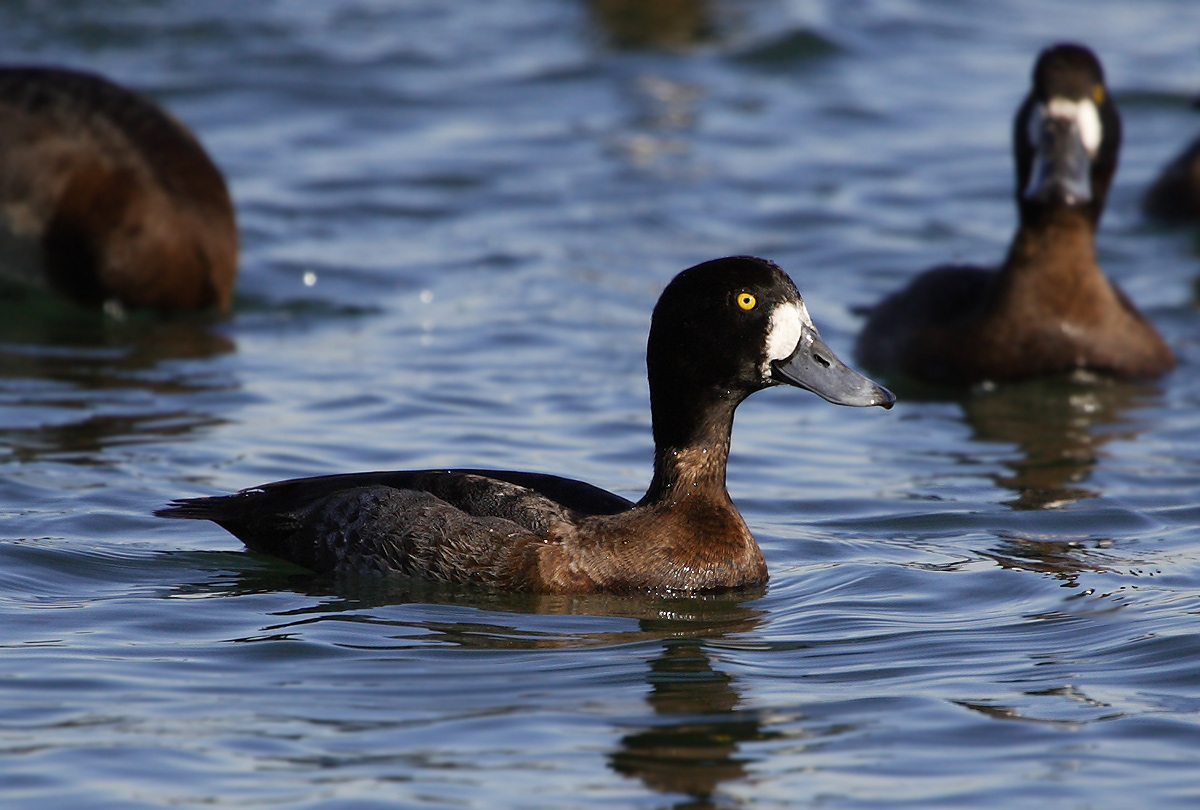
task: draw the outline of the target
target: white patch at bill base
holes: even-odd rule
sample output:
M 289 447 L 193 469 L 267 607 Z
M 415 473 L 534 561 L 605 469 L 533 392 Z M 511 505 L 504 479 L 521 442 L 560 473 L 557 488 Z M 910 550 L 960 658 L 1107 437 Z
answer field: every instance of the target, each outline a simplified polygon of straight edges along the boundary
M 1057 118 L 1072 121 L 1077 130 L 1082 144 L 1091 157 L 1095 157 L 1103 137 L 1103 129 L 1098 109 L 1091 99 L 1075 101 L 1056 96 L 1050 100 L 1048 104 L 1037 104 L 1029 121 L 1028 139 L 1036 149 L 1040 141 L 1040 134 L 1045 118 Z
M 775 361 L 785 360 L 794 354 L 805 329 L 815 330 L 806 308 L 802 302 L 786 302 L 776 306 L 770 316 L 765 344 L 765 360 L 763 366 L 764 377 L 770 374 L 770 364 Z

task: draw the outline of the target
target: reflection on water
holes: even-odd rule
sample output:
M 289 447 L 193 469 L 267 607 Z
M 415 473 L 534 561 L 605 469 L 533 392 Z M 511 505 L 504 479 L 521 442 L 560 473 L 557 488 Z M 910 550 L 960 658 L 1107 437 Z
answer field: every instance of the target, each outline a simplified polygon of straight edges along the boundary
M 610 766 L 621 775 L 636 777 L 654 791 L 687 795 L 688 799 L 675 805 L 680 808 L 706 807 L 721 783 L 745 778 L 751 757 L 739 752 L 745 742 L 769 740 L 779 735 L 764 731 L 756 711 L 739 710 L 741 699 L 734 677 L 714 669 L 701 641 L 673 639 L 666 642 L 662 654 L 651 662 L 647 680 L 653 690 L 647 700 L 655 715 L 639 723 L 640 728 L 622 736 L 619 748 L 610 754 Z
M 977 712 L 994 720 L 1044 724 L 1067 730 L 1078 731 L 1084 727 L 1085 723 L 1076 719 L 1063 719 L 1050 716 L 1039 716 L 1031 714 L 1029 710 L 1007 705 L 967 701 L 963 700 L 953 702 L 966 709 Z M 1024 696 L 1035 702 L 1040 698 L 1066 698 L 1073 705 L 1092 709 L 1094 716 L 1089 718 L 1090 722 L 1109 721 L 1122 717 L 1121 713 L 1113 711 L 1110 706 L 1072 687 L 1068 686 L 1041 691 L 1025 692 Z
M 1124 417 L 1127 411 L 1145 405 L 1148 398 L 1159 391 L 1153 386 L 1102 379 L 1082 380 L 1048 380 L 995 388 L 968 396 L 963 403 L 965 421 L 972 427 L 976 441 L 1009 443 L 1015 445 L 1020 455 L 1004 463 L 1011 472 L 992 476 L 997 484 L 1015 492 L 1017 497 L 1006 503 L 1014 509 L 1054 509 L 1099 494 L 1085 484 L 1105 445 L 1114 439 L 1133 440 L 1139 435 L 1134 423 Z
M 116 444 L 183 435 L 223 421 L 214 414 L 195 412 L 194 402 L 183 408 L 179 396 L 234 389 L 238 385 L 225 374 L 171 361 L 204 360 L 235 351 L 236 345 L 210 322 L 196 318 L 162 319 L 150 315 L 121 319 L 85 311 L 43 295 L 8 290 L 0 303 L 0 427 L 0 441 L 9 453 L 8 461 L 28 462 L 44 455 L 77 456 L 81 463 L 96 464 L 99 451 Z
M 674 599 L 613 595 L 566 596 L 510 593 L 403 578 L 334 578 L 314 575 L 263 555 L 196 552 L 174 557 L 194 561 L 207 570 L 241 568 L 233 577 L 179 588 L 180 596 L 220 593 L 224 595 L 267 594 L 287 590 L 314 598 L 307 606 L 278 615 L 282 619 L 237 642 L 254 642 L 293 639 L 311 625 L 329 621 L 350 621 L 388 627 L 379 635 L 398 648 L 435 643 L 480 650 L 508 650 L 600 648 L 651 642 L 658 650 L 645 670 L 650 714 L 616 721 L 623 732 L 617 748 L 608 754 L 609 766 L 619 775 L 636 778 L 653 791 L 687 796 L 674 807 L 705 808 L 722 783 L 745 778 L 752 757 L 742 752 L 743 743 L 776 739 L 779 733 L 764 731 L 758 712 L 744 708 L 736 677 L 715 668 L 707 645 L 712 641 L 755 634 L 767 614 L 752 605 L 766 589 Z M 455 605 L 477 610 L 481 620 L 397 622 L 364 611 L 405 604 Z M 522 617 L 561 616 L 597 617 L 608 629 L 565 633 L 524 626 Z M 614 630 L 629 618 L 635 625 Z
M 744 710 L 735 677 L 714 668 L 704 642 L 754 632 L 763 618 L 763 612 L 734 601 L 689 603 L 702 607 L 682 622 L 678 611 L 639 620 L 640 631 L 663 640 L 662 650 L 651 662 L 645 679 L 652 689 L 646 700 L 654 713 L 621 737 L 619 748 L 609 754 L 610 767 L 619 774 L 638 778 L 649 789 L 690 797 L 674 806 L 694 808 L 705 807 L 721 783 L 744 778 L 750 757 L 738 753 L 744 742 L 768 739 L 755 712 Z
M 1110 538 L 1082 540 L 1054 538 L 1037 538 L 1013 535 L 1004 537 L 994 549 L 980 552 L 1006 569 L 1035 571 L 1051 575 L 1062 581 L 1064 587 L 1075 588 L 1079 586 L 1079 575 L 1091 571 L 1102 572 L 1109 569 L 1111 560 L 1100 551 L 1114 544 Z
M 590 616 L 637 620 L 638 629 L 598 633 L 579 633 L 564 637 L 530 638 L 525 646 L 531 649 L 623 644 L 660 639 L 712 639 L 754 632 L 765 613 L 751 604 L 765 594 L 765 587 L 744 588 L 735 592 L 676 597 L 636 594 L 601 594 L 567 595 L 505 592 L 500 590 L 407 577 L 341 577 L 319 575 L 273 557 L 256 553 L 191 552 L 174 556 L 180 560 L 194 561 L 203 570 L 235 569 L 234 576 L 179 587 L 178 594 L 237 596 L 288 591 L 314 599 L 308 606 L 288 614 L 306 622 L 358 610 L 408 604 L 432 604 L 467 607 L 499 614 L 567 616 Z M 487 635 L 514 639 L 515 627 L 498 625 L 449 641 L 471 647 L 493 647 Z

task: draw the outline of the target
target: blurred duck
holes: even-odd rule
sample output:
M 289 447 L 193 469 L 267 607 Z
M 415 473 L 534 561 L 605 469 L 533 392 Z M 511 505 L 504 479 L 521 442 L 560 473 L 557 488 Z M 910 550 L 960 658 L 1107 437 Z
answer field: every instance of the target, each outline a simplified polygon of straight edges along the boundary
M 969 266 L 944 266 L 930 269 L 871 309 L 855 350 L 861 363 L 881 372 L 896 372 L 934 384 L 970 384 L 986 380 L 1005 381 L 1086 370 L 1122 378 L 1151 378 L 1174 367 L 1176 358 L 1155 329 L 1102 271 L 1095 260 L 1094 236 L 1117 164 L 1121 135 L 1120 119 L 1104 81 L 1102 67 L 1092 52 L 1081 45 L 1060 44 L 1043 51 L 1035 65 L 1032 90 L 1017 111 L 1013 133 L 1020 224 L 1003 265 L 998 270 Z
M 1200 224 L 1200 139 L 1197 139 L 1168 164 L 1143 196 L 1142 209 L 1146 215 L 1169 222 Z M 1195 99 L 1193 106 L 1200 107 L 1200 99 Z
M 97 76 L 60 69 L 14 67 L 0 69 L 0 278 L 52 290 L 82 305 L 99 305 L 115 301 L 123 307 L 162 310 L 230 309 L 236 271 L 238 240 L 233 207 L 224 179 L 190 131 L 151 101 Z
M 726 468 L 735 408 L 753 392 L 781 384 L 806 389 L 838 405 L 892 407 L 894 395 L 842 364 L 821 339 L 792 280 L 775 264 L 749 256 L 709 261 L 682 272 L 667 286 L 654 310 L 646 351 L 655 452 L 653 479 L 638 504 L 583 482 L 538 473 L 465 469 L 354 473 L 270 483 L 225 496 L 177 501 L 158 515 L 213 520 L 254 550 L 281 557 L 318 572 L 341 574 L 394 574 L 536 592 L 707 591 L 761 584 L 768 578 L 763 555 L 725 488 Z

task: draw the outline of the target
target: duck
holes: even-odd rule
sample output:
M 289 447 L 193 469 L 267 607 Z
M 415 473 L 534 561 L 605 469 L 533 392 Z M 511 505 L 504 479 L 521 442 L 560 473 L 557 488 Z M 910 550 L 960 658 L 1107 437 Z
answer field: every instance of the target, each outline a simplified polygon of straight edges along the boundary
M 47 289 L 84 307 L 99 308 L 108 305 L 165 312 L 230 309 L 237 266 L 238 236 L 233 205 L 224 177 L 190 130 L 148 98 L 92 73 L 49 67 L 11 66 L 0 68 L 0 277 L 23 286 Z
M 955 386 L 1087 373 L 1126 379 L 1152 379 L 1175 367 L 1175 355 L 1153 326 L 1122 291 L 1107 278 L 1096 261 L 1094 238 L 1117 165 L 1121 136 L 1121 119 L 1107 87 L 1099 59 L 1086 46 L 1063 42 L 1041 51 L 1034 68 L 1032 87 L 1015 115 L 1013 134 L 1019 226 L 999 269 L 961 265 L 940 266 L 927 271 L 865 312 L 867 319 L 855 344 L 855 356 L 861 365 L 880 374 L 899 374 L 923 383 Z
M 318 573 L 340 575 L 395 575 L 548 594 L 719 591 L 764 584 L 769 576 L 762 552 L 726 490 L 726 471 L 735 408 L 752 393 L 781 384 L 805 389 L 837 405 L 891 408 L 896 396 L 843 363 L 820 336 L 793 281 L 777 264 L 757 257 L 737 256 L 708 261 L 683 271 L 667 285 L 653 310 L 646 353 L 654 452 L 653 476 L 645 494 L 637 503 L 587 483 L 543 473 L 473 469 L 362 472 L 295 479 L 261 485 L 228 495 L 177 500 L 156 512 L 161 517 L 212 520 L 255 551 L 290 561 Z
M 1170 223 L 1200 223 L 1200 138 L 1197 138 L 1166 165 L 1142 197 L 1141 208 L 1146 216 Z M 1192 101 L 1192 106 L 1200 109 L 1200 97 Z

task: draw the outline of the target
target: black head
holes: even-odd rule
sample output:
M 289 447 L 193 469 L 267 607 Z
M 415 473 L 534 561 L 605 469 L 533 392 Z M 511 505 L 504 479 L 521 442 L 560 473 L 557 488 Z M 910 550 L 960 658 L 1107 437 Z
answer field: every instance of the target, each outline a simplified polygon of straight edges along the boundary
M 1013 133 L 1017 180 L 1017 198 L 1023 221 L 1030 222 L 1053 212 L 1067 209 L 1081 211 L 1093 224 L 1098 223 L 1117 164 L 1121 137 L 1121 120 L 1105 84 L 1101 63 L 1087 47 L 1074 44 L 1059 44 L 1042 51 L 1033 71 L 1033 87 L 1017 113 Z
M 847 367 L 822 341 L 793 282 L 776 264 L 750 256 L 712 260 L 683 271 L 666 287 L 655 308 L 647 348 L 647 361 L 656 437 L 664 420 L 688 421 L 688 413 L 699 419 L 705 409 L 721 410 L 722 402 L 732 415 L 732 408 L 750 393 L 782 383 L 809 390 L 838 405 L 891 407 L 895 397 L 884 389 Z

